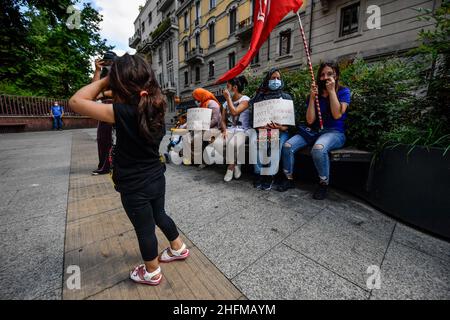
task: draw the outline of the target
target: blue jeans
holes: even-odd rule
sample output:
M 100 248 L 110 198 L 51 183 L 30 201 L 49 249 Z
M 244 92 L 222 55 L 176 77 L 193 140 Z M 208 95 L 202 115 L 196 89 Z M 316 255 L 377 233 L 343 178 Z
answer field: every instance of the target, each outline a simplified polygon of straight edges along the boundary
M 61 116 L 54 116 L 53 119 L 53 129 L 62 129 L 62 120 Z
M 282 147 L 287 140 L 288 140 L 289 136 L 288 132 L 284 132 L 280 131 L 279 151 L 278 153 L 274 155 L 274 161 L 271 161 L 268 170 L 265 175 L 276 175 L 279 169 L 280 157 L 281 157 Z M 257 162 L 254 166 L 254 170 L 255 174 L 259 175 L 261 174 L 261 170 L 263 166 L 261 163 L 259 155 L 259 151 L 258 150 L 257 157 Z M 255 145 L 257 145 L 257 135 L 250 135 L 249 139 L 249 143 Z
M 326 183 L 329 183 L 329 174 L 330 168 L 329 151 L 341 148 L 345 143 L 346 139 L 345 134 L 336 130 L 328 130 L 326 129 L 319 133 L 319 136 L 315 142 L 311 152 L 314 164 L 317 170 L 320 180 Z M 294 166 L 294 154 L 300 149 L 309 145 L 302 136 L 297 134 L 291 138 L 285 143 L 283 144 L 282 153 L 283 170 L 287 177 L 292 177 Z

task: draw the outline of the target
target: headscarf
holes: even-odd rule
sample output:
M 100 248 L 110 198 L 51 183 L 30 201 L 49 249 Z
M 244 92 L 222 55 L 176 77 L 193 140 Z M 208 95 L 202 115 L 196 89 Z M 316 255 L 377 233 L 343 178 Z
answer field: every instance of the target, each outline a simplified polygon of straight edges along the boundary
M 291 96 L 283 91 L 284 86 L 284 82 L 281 78 L 281 83 L 282 83 L 280 88 L 276 90 L 270 90 L 268 86 L 270 80 L 273 73 L 278 72 L 281 74 L 280 70 L 277 68 L 271 68 L 267 73 L 263 80 L 263 81 L 257 90 L 256 94 L 251 101 L 251 104 L 265 100 L 276 99 L 282 98 L 285 99 L 292 100 Z
M 221 105 L 216 97 L 209 91 L 205 89 L 201 88 L 198 88 L 193 91 L 192 95 L 195 100 L 200 101 L 200 107 L 203 108 L 207 108 L 210 100 L 214 100 L 219 106 Z

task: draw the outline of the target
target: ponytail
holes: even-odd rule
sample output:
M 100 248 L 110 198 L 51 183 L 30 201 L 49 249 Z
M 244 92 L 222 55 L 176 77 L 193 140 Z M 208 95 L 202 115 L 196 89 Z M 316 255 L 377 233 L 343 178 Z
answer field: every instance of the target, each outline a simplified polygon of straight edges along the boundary
M 245 76 L 241 76 L 234 78 L 228 81 L 232 86 L 237 86 L 238 92 L 241 93 L 244 91 L 246 85 L 248 85 L 248 82 Z
M 139 135 L 151 143 L 155 141 L 159 141 L 164 134 L 164 119 L 166 103 L 159 87 L 156 87 L 147 94 L 140 94 L 140 99 L 137 107 L 138 115 Z
M 116 60 L 111 68 L 110 77 L 110 87 L 114 94 L 114 101 L 126 104 L 137 109 L 139 135 L 149 143 L 158 143 L 165 134 L 164 130 L 166 101 L 162 93 L 153 71 L 147 61 L 142 56 L 126 54 Z

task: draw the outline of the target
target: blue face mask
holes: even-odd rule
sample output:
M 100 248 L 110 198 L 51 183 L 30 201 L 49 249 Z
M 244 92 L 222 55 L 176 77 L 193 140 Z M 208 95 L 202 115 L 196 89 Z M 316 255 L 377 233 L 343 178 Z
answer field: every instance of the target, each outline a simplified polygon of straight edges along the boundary
M 281 80 L 275 79 L 273 80 L 269 80 L 268 85 L 269 89 L 272 90 L 277 90 L 281 87 L 282 83 Z

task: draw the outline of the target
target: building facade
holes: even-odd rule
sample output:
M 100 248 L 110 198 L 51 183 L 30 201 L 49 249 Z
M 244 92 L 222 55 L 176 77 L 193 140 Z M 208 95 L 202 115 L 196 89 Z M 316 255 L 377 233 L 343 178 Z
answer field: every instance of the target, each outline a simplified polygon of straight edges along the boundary
M 174 0 L 148 0 L 140 10 L 140 14 L 135 21 L 135 35 L 129 39 L 129 46 L 136 49 L 138 53 L 144 55 L 151 64 L 152 68 L 166 98 L 168 106 L 166 116 L 166 123 L 169 124 L 173 123 L 175 114 L 177 100 L 179 95 L 178 86 L 178 23 L 175 14 L 178 7 L 178 1 Z
M 417 45 L 418 31 L 431 26 L 430 22 L 417 22 L 418 13 L 415 8 L 435 9 L 441 2 L 437 0 L 313 0 L 305 0 L 300 12 L 303 25 L 310 48 L 313 64 L 328 60 L 342 60 L 360 57 L 369 60 L 375 60 L 387 55 L 403 53 Z M 179 63 L 178 83 L 181 101 L 190 101 L 193 88 L 203 87 L 220 96 L 222 86 L 214 85 L 214 81 L 235 65 L 247 51 L 251 39 L 253 23 L 253 0 L 179 0 L 179 5 L 176 15 L 178 19 L 179 37 L 178 41 Z M 252 62 L 247 71 L 259 75 L 274 66 L 286 70 L 304 67 L 307 62 L 297 16 L 290 12 L 272 32 Z
M 130 40 L 130 46 L 147 55 L 168 98 L 171 117 L 177 103 L 193 105 L 192 92 L 195 88 L 203 87 L 220 96 L 223 86 L 213 84 L 217 79 L 236 64 L 247 52 L 252 34 L 254 0 L 153 0 L 147 2 L 135 22 L 136 33 Z M 416 46 L 419 30 L 431 27 L 431 22 L 417 21 L 418 13 L 416 8 L 435 9 L 441 4 L 441 0 L 306 0 L 299 11 L 310 48 L 313 65 L 325 60 L 349 60 L 359 57 L 368 60 L 375 60 L 391 54 L 401 54 Z M 307 63 L 297 15 L 290 13 L 274 29 L 246 71 L 255 74 L 260 74 L 272 67 L 288 70 L 304 67 Z

